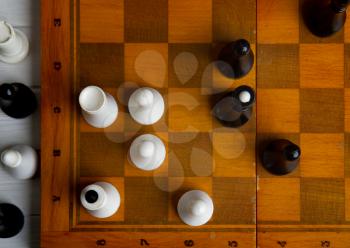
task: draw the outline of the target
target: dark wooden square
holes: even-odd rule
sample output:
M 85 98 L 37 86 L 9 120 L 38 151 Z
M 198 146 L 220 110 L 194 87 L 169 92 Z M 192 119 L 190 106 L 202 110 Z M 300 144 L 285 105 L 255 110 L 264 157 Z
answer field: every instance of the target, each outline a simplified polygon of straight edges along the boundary
M 125 42 L 166 42 L 168 39 L 168 0 L 153 0 L 149 1 L 139 0 L 126 0 L 125 3 Z
M 345 216 L 345 192 L 344 179 L 327 179 L 305 178 L 301 178 L 301 221 L 306 224 L 338 224 L 344 222 Z
M 169 44 L 169 60 L 168 64 L 169 78 L 169 87 L 178 88 L 186 87 L 187 88 L 192 88 L 211 87 L 211 77 L 212 77 L 210 69 L 208 66 L 211 61 L 211 44 Z M 209 79 L 205 76 L 204 72 L 208 73 Z
M 80 44 L 80 86 L 82 87 L 90 85 L 96 85 L 102 87 L 118 87 L 123 83 L 124 79 L 124 44 Z
M 212 175 L 213 168 L 212 145 L 210 135 L 209 133 L 199 132 L 186 132 L 182 133 L 169 133 L 169 176 L 175 177 L 190 176 L 208 176 Z
M 271 45 L 258 45 L 258 53 L 257 57 L 259 66 L 257 71 L 258 73 L 258 86 L 261 86 L 265 88 L 299 88 L 299 48 L 298 44 L 279 44 Z
M 350 88 L 350 44 L 345 44 L 344 47 L 344 83 L 346 88 Z
M 158 188 L 154 181 L 153 177 L 125 177 L 124 181 L 125 183 L 125 223 L 128 224 L 167 224 L 168 208 L 168 193 Z M 167 184 L 167 178 L 163 178 L 164 180 L 164 185 Z
M 244 1 L 238 0 L 213 0 L 213 40 L 221 42 L 221 41 L 228 42 L 238 39 L 242 38 L 247 39 L 250 43 L 255 43 L 256 39 L 255 31 L 256 29 L 256 5 L 254 0 L 248 0 Z
M 302 89 L 300 92 L 300 96 L 301 122 L 300 124 L 302 132 L 316 133 L 321 132 L 327 133 L 328 132 L 340 132 L 340 133 L 344 131 L 344 89 Z
M 219 178 L 213 178 L 213 184 L 212 188 L 213 194 L 213 201 L 216 209 L 220 209 L 220 211 L 214 211 L 213 220 L 213 224 L 254 224 L 256 211 L 255 207 L 256 187 L 256 182 L 255 178 L 229 178 L 221 177 Z
M 124 176 L 124 162 L 126 154 L 127 148 L 125 147 L 123 142 L 115 142 L 118 140 L 123 141 L 124 133 L 109 133 L 108 136 L 105 133 L 102 132 L 98 133 L 80 133 L 80 150 L 79 154 L 80 158 L 80 176 L 94 177 L 99 176 Z

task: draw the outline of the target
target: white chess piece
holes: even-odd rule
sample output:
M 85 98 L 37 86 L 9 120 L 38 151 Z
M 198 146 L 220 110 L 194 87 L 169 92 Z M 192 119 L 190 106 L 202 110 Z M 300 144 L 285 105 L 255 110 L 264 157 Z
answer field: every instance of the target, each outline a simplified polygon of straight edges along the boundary
M 148 87 L 144 87 L 138 89 L 131 95 L 128 103 L 128 107 L 130 114 L 135 121 L 141 124 L 146 125 L 150 125 L 156 123 L 162 116 L 164 112 L 164 102 L 163 98 L 160 93 L 156 90 Z
M 214 208 L 213 202 L 209 195 L 203 191 L 197 190 L 187 191 L 184 195 L 182 195 L 178 203 L 177 208 L 178 213 L 182 221 L 187 224 L 191 226 L 199 226 L 204 224 L 208 222 L 211 218 L 213 214 Z
M 158 169 L 164 161 L 166 156 L 166 151 L 164 143 L 157 137 L 153 135 L 149 134 L 145 134 L 137 137 L 132 143 L 129 152 L 129 157 L 132 163 L 139 169 L 148 171 Z
M 99 218 L 106 218 L 111 216 L 117 212 L 120 206 L 120 195 L 118 191 L 112 184 L 104 182 L 96 182 L 85 187 L 81 192 L 80 198 L 82 206 L 93 216 Z
M 21 30 L 15 29 L 8 23 L 4 21 L 0 20 L 0 61 L 7 63 L 17 63 L 21 61 L 28 55 L 29 49 L 29 42 L 27 37 Z
M 16 145 L 6 149 L 2 151 L 1 156 L 1 161 L 5 168 L 9 173 L 9 174 L 18 179 L 28 179 L 34 176 L 37 170 L 38 166 L 38 157 L 36 151 L 32 147 L 25 145 Z
M 117 118 L 118 114 L 118 106 L 114 98 L 109 94 L 105 92 L 100 88 L 96 86 L 88 86 L 82 90 L 79 96 L 79 103 L 82 109 L 82 114 L 85 120 L 92 126 L 99 128 L 105 128 L 109 126 L 114 123 Z

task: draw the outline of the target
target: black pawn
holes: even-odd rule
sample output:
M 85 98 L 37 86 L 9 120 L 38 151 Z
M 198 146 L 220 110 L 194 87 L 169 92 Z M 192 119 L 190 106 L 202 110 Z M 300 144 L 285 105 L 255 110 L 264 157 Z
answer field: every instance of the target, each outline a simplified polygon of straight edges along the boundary
M 24 216 L 22 212 L 19 208 L 14 205 L 5 203 L 1 203 L 3 204 L 0 204 L 0 238 L 8 238 L 12 237 L 16 235 L 22 230 L 24 223 Z
M 285 139 L 279 139 L 271 142 L 267 146 L 263 152 L 262 157 L 262 163 L 265 169 L 271 173 L 277 175 L 283 175 L 287 174 L 291 172 L 298 166 L 300 158 L 301 152 L 299 147 L 295 144 Z
M 0 105 L 3 112 L 9 116 L 15 118 L 24 118 L 30 115 L 36 110 L 37 106 L 37 102 L 35 94 L 33 93 L 31 89 L 23 84 L 19 83 L 13 83 L 9 84 L 5 83 L 5 84 L 0 85 Z
M 252 68 L 254 64 L 254 55 L 251 49 L 248 41 L 244 39 L 239 40 L 235 41 L 228 44 L 220 51 L 218 59 L 221 61 L 217 63 L 218 69 L 226 76 L 230 78 L 237 79 L 242 77 L 249 73 Z
M 245 85 L 237 88 L 233 91 L 227 94 L 222 98 L 218 102 L 214 107 L 213 112 L 214 116 L 225 126 L 230 127 L 236 127 L 234 128 L 240 127 L 246 123 L 250 118 L 252 114 L 253 109 L 253 105 L 255 101 L 255 94 L 254 90 L 250 87 Z
M 339 31 L 344 26 L 346 19 L 346 10 L 350 0 L 307 0 L 302 7 L 303 9 L 303 17 L 304 21 L 310 32 L 317 36 L 322 37 L 326 37 L 331 35 Z

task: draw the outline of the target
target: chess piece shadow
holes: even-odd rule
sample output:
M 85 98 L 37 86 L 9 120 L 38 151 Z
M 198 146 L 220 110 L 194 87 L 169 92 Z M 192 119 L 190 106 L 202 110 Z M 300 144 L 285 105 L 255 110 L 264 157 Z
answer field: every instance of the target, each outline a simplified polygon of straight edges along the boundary
M 0 238 L 9 238 L 13 237 L 19 233 L 20 233 L 24 225 L 24 216 L 21 210 L 16 206 L 12 204 L 5 203 L 1 203 L 0 206 Z
M 35 95 L 31 89 L 25 85 L 21 83 L 13 83 L 9 84 L 5 83 L 0 86 L 0 105 L 3 112 L 7 115 L 13 118 L 24 118 L 28 116 L 34 112 L 37 108 L 37 100 Z
M 285 175 L 290 173 L 295 170 L 299 163 L 300 159 L 301 151 L 299 147 L 295 144 L 288 140 L 284 139 L 271 140 L 262 150 L 260 155 L 263 167 L 272 174 L 277 175 Z
M 327 37 L 341 30 L 345 24 L 346 18 L 346 10 L 350 0 L 305 0 L 301 8 L 302 16 L 305 24 L 310 31 L 310 32 L 319 37 Z
M 218 55 L 218 60 L 215 64 L 219 71 L 225 76 L 229 78 L 236 79 L 242 78 L 249 73 L 252 68 L 254 64 L 254 55 L 251 49 L 250 45 L 248 41 L 244 39 L 240 39 L 233 42 L 226 44 L 221 50 Z
M 254 102 L 255 102 L 255 93 L 253 89 L 248 86 L 243 85 L 238 87 L 234 90 L 230 92 L 222 93 L 212 96 L 212 102 L 215 101 L 213 108 L 213 114 L 220 123 L 226 127 L 230 127 L 237 128 L 242 126 L 249 121 L 252 115 Z

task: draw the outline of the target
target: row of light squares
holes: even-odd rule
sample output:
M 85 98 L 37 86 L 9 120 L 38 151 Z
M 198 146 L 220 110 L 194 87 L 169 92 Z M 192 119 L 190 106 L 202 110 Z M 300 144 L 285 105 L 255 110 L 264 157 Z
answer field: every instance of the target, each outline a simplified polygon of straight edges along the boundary
M 106 86 L 110 86 L 127 81 L 138 83 L 147 83 L 159 87 L 216 87 L 229 88 L 233 81 L 224 77 L 217 71 L 210 56 L 211 44 L 177 44 L 157 43 L 143 44 L 127 43 L 125 44 L 83 44 L 80 49 L 80 69 L 82 82 L 92 82 L 97 81 L 102 82 Z M 245 77 L 234 82 L 236 84 L 247 84 L 253 87 L 264 88 L 340 88 L 346 86 L 350 87 L 350 55 L 350 45 L 338 44 L 303 44 L 299 45 L 259 45 L 257 57 L 257 75 L 259 80 L 256 85 L 256 72 L 255 68 Z M 253 43 L 252 50 L 256 53 L 255 45 Z M 96 75 L 95 71 L 102 72 Z M 97 52 L 99 56 L 97 60 L 96 56 Z
M 237 183 L 242 183 L 231 192 L 231 197 L 235 196 L 240 198 L 240 204 L 245 204 L 252 212 L 256 203 L 257 216 L 258 222 L 271 221 L 292 221 L 313 224 L 330 223 L 338 223 L 346 221 L 350 221 L 350 179 L 322 179 L 276 178 L 262 179 L 260 178 L 256 185 L 254 180 L 241 179 L 231 180 L 229 184 L 227 179 L 221 179 L 228 184 L 228 189 Z M 167 199 L 172 202 L 165 202 L 161 203 L 168 211 L 168 220 L 177 220 L 175 210 L 170 207 L 173 203 L 174 198 L 177 198 L 178 193 L 185 189 L 194 188 L 203 190 L 213 197 L 214 191 L 219 198 L 223 185 L 223 181 L 217 190 L 214 185 L 214 181 L 210 178 L 187 177 L 189 178 L 173 178 L 161 180 L 149 178 L 143 181 L 140 185 L 154 185 L 154 179 L 157 183 L 152 188 L 149 198 L 153 193 L 155 198 Z M 118 188 L 121 196 L 121 207 L 117 214 L 103 221 L 124 221 L 125 189 L 126 191 L 125 179 L 116 177 L 100 178 L 92 178 L 86 177 L 80 179 L 81 187 L 89 183 L 102 180 L 111 183 Z M 87 214 L 84 209 L 80 208 L 80 221 L 94 220 L 94 218 Z M 140 193 L 138 186 L 134 189 L 127 189 Z M 254 215 L 250 214 L 252 224 L 254 221 Z M 214 201 L 217 205 L 218 209 L 223 206 Z M 256 191 L 257 189 L 257 198 L 255 199 Z M 232 201 L 225 199 L 231 203 L 232 205 Z M 236 199 L 231 199 L 234 203 Z M 217 183 L 220 179 L 216 179 Z M 172 197 L 165 197 L 169 195 Z
M 103 5 L 97 0 L 82 0 L 80 4 L 81 41 L 86 42 L 124 42 L 124 35 L 127 39 L 139 39 L 139 42 L 158 39 L 162 40 L 167 39 L 172 42 L 210 42 L 214 33 L 223 38 L 227 38 L 228 34 L 236 34 L 238 29 L 241 33 L 254 34 L 257 28 L 258 43 L 297 43 L 304 38 L 301 34 L 305 28 L 301 21 L 298 0 L 282 0 L 278 1 L 268 0 L 258 0 L 256 6 L 254 2 L 233 0 L 229 1 L 215 0 L 193 0 L 181 1 L 173 0 L 148 2 L 130 0 L 126 3 L 122 0 L 115 1 L 111 0 L 105 0 Z M 350 25 L 347 21 L 345 28 L 345 41 L 350 41 Z M 101 20 L 103 15 L 103 22 L 95 22 L 96 18 Z M 306 35 L 311 36 L 307 30 Z M 238 5 L 240 11 L 236 10 Z
M 134 176 L 149 177 L 154 175 L 159 177 L 174 176 L 198 176 L 231 177 L 256 177 L 256 162 L 258 166 L 257 174 L 263 178 L 275 178 L 262 167 L 260 159 L 255 156 L 255 145 L 276 136 L 274 134 L 266 135 L 259 134 L 257 142 L 254 134 L 244 134 L 238 133 L 203 133 L 199 134 L 189 141 L 185 140 L 180 144 L 178 139 L 175 143 L 169 141 L 168 133 L 156 133 L 165 143 L 167 150 L 167 156 L 162 166 L 153 172 L 146 172 L 138 170 L 128 161 L 127 153 L 131 140 L 125 143 L 115 143 L 111 133 L 108 138 L 102 133 L 81 133 L 81 139 L 80 162 L 81 174 L 85 176 L 97 175 L 102 176 L 110 175 L 119 176 Z M 349 154 L 344 154 L 350 145 L 350 134 L 303 134 L 281 134 L 277 138 L 287 138 L 300 145 L 302 153 L 299 167 L 292 173 L 283 177 L 324 178 L 340 178 L 349 177 Z M 103 154 L 112 154 L 107 157 Z M 186 138 L 191 137 L 187 134 Z

